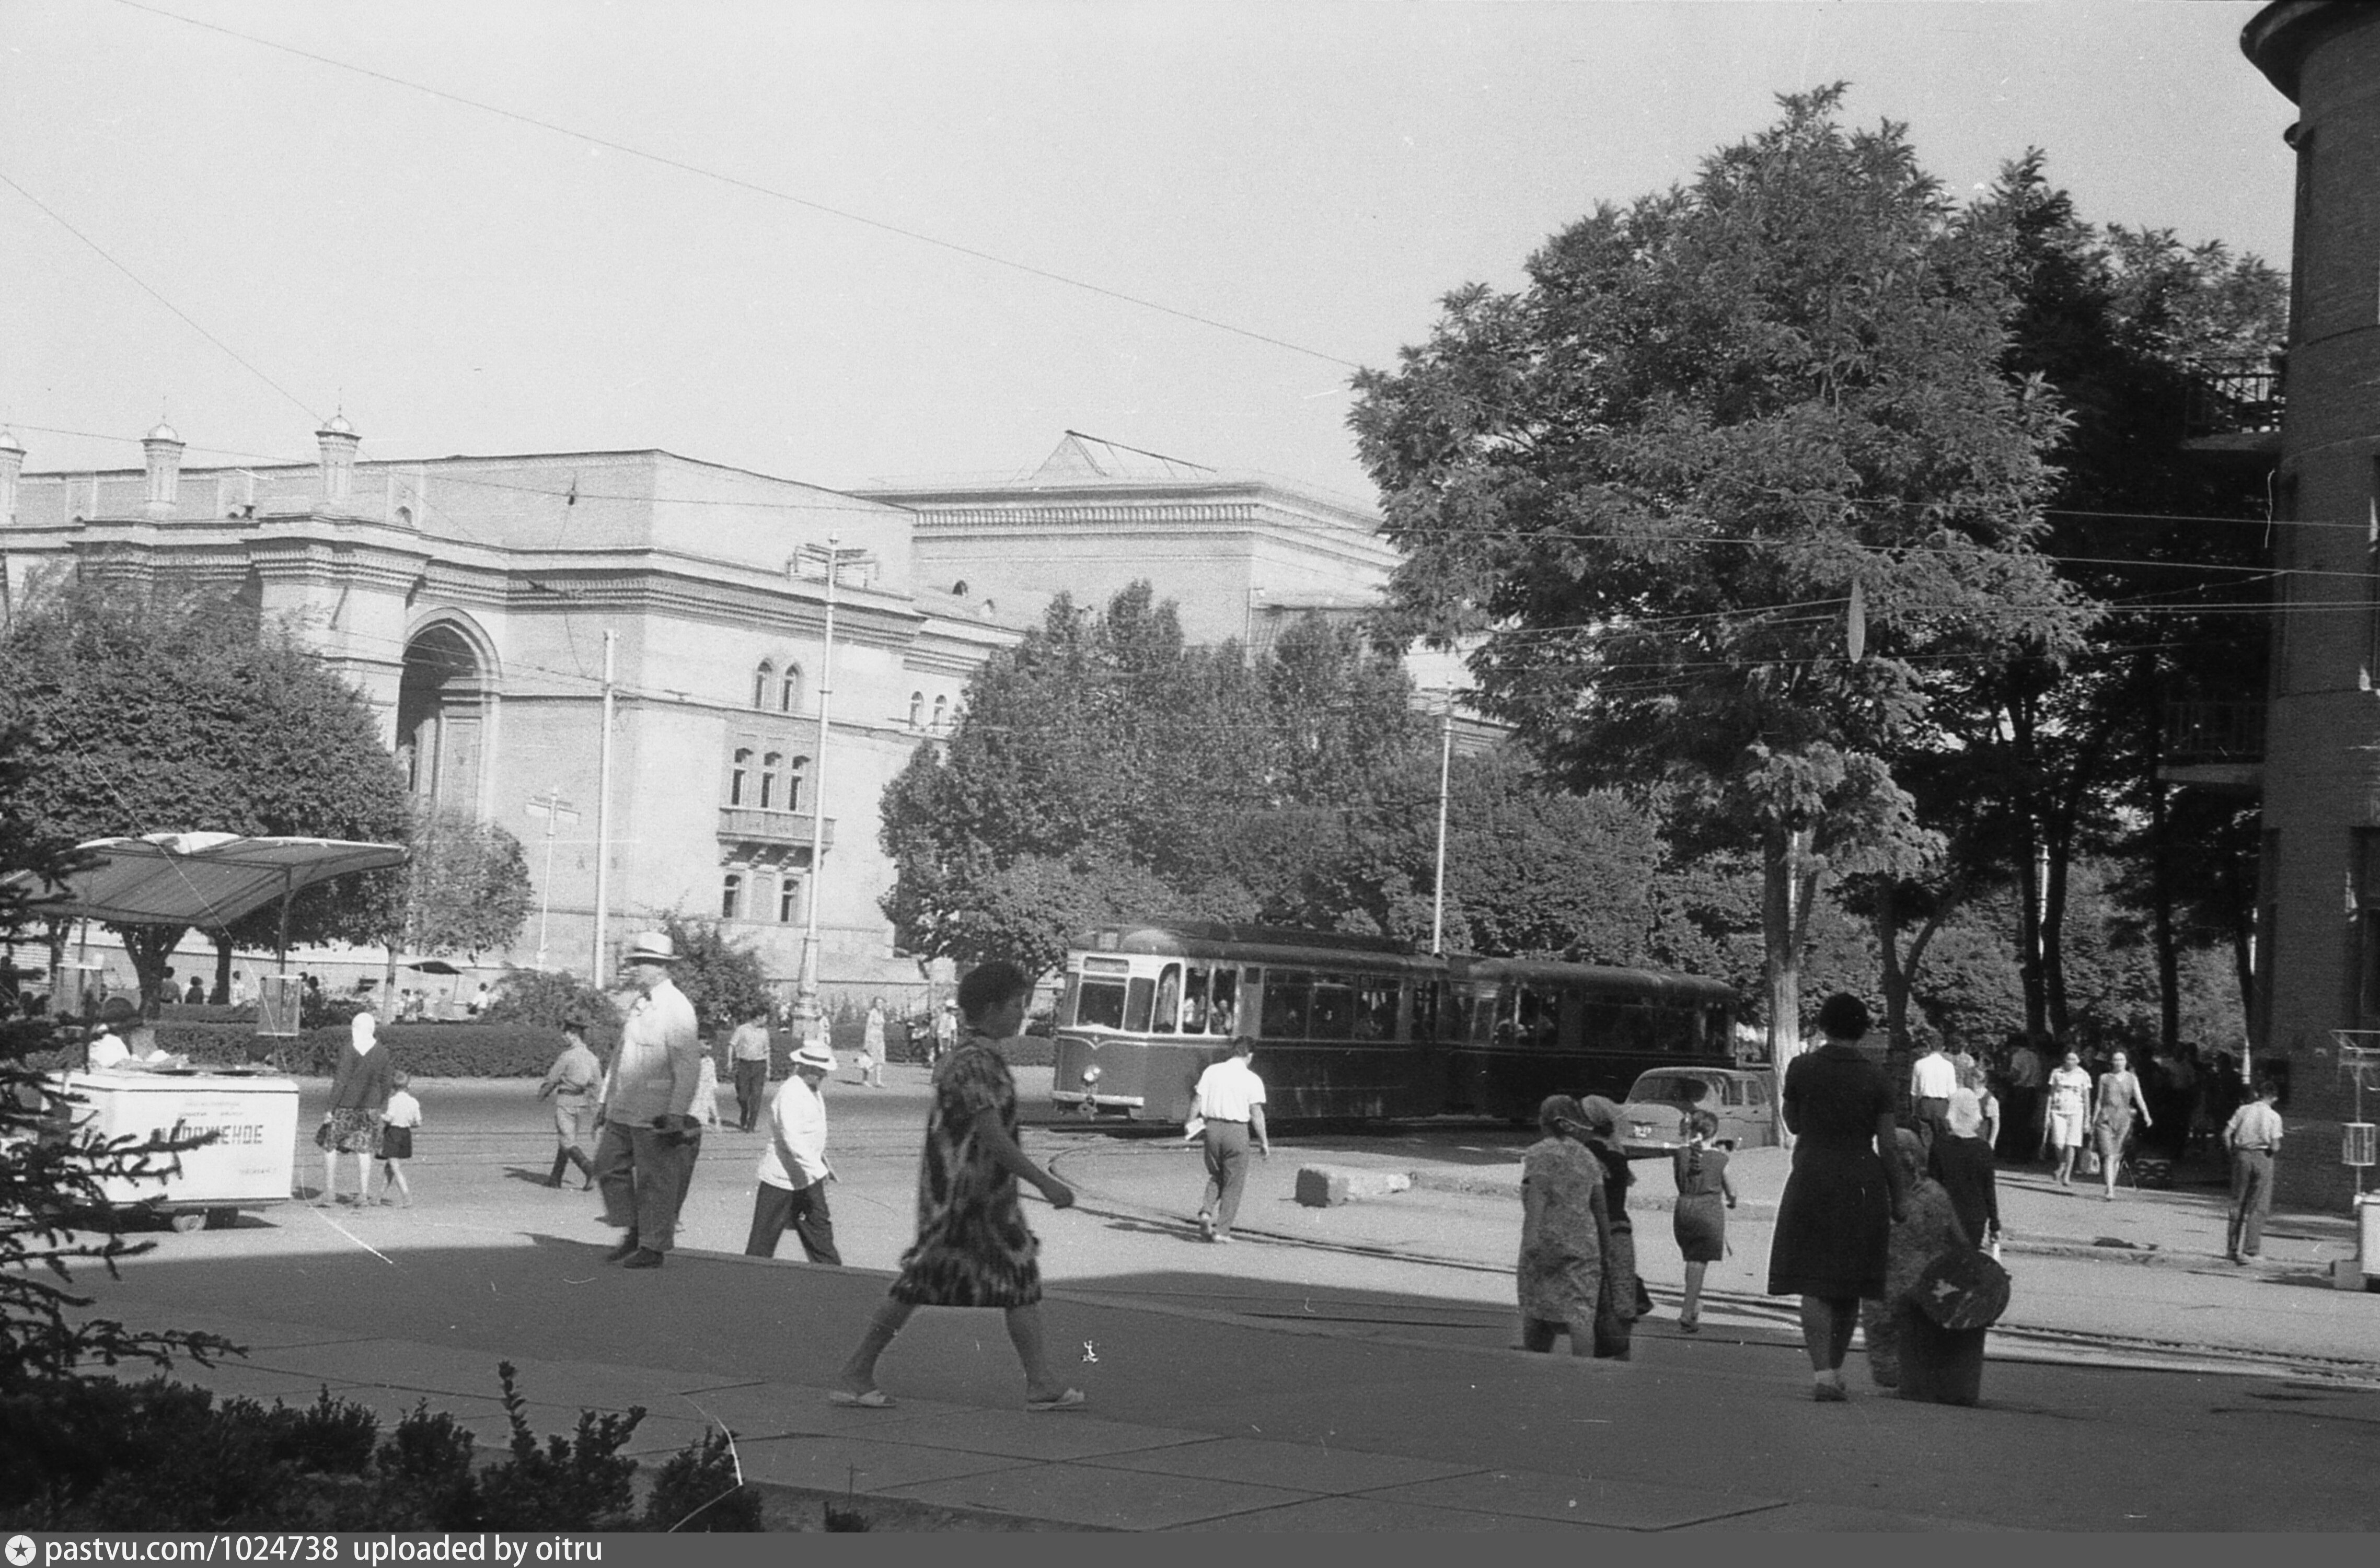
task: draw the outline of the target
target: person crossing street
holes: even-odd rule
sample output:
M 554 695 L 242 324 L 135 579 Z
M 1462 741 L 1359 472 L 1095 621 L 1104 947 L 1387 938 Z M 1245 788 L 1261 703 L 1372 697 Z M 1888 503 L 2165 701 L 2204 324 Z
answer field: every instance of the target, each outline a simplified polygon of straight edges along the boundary
M 677 1220 L 699 1151 L 699 1123 L 692 1113 L 702 1064 L 696 1017 L 688 997 L 671 981 L 670 967 L 676 959 L 674 943 L 665 933 L 650 932 L 635 936 L 622 960 L 628 981 L 640 994 L 629 1009 L 605 1080 L 595 1174 L 604 1201 L 605 1222 L 625 1232 L 605 1259 L 633 1269 L 659 1269 L 672 1247 Z
M 1197 1217 L 1201 1237 L 1211 1243 L 1229 1243 L 1245 1184 L 1251 1133 L 1264 1157 L 1269 1158 L 1269 1140 L 1264 1116 L 1266 1090 L 1262 1080 L 1252 1070 L 1253 1041 L 1244 1034 L 1232 1041 L 1232 1055 L 1207 1067 L 1196 1085 L 1194 1115 L 1201 1124 L 1208 1181 Z

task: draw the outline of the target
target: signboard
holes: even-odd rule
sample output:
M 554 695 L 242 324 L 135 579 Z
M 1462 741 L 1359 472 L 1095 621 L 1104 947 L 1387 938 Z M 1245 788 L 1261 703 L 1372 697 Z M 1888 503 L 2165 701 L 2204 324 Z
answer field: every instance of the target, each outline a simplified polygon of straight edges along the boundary
M 301 977 L 284 973 L 273 973 L 261 977 L 258 1003 L 258 1036 L 293 1038 L 300 1032 Z

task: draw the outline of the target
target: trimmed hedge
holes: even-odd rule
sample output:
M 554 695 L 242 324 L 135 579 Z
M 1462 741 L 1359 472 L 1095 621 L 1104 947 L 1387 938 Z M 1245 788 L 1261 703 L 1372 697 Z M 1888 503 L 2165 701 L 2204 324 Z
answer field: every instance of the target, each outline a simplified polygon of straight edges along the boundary
M 416 1076 L 441 1078 L 542 1078 L 561 1048 L 560 1031 L 540 1026 L 467 1023 L 384 1024 L 377 1033 L 396 1066 Z M 331 1076 L 339 1051 L 351 1038 L 346 1026 L 329 1026 L 308 1031 L 292 1040 L 268 1041 L 258 1038 L 251 1024 L 168 1022 L 156 1026 L 161 1049 L 188 1056 L 194 1066 L 246 1065 L 264 1060 L 277 1044 L 285 1069 L 299 1076 Z

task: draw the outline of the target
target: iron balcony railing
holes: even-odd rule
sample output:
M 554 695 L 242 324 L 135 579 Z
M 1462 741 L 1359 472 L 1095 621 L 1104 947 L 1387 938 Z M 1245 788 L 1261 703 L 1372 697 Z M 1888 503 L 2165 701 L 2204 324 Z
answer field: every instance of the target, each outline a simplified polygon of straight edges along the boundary
M 748 842 L 806 846 L 812 840 L 813 816 L 808 813 L 738 807 L 721 807 L 718 832 L 719 838 Z M 824 822 L 823 841 L 827 848 L 833 846 L 835 819 L 829 818 Z
M 2164 748 L 2168 758 L 2175 762 L 2258 759 L 2264 754 L 2266 705 L 2261 701 L 2176 701 L 2167 706 L 2164 730 Z
M 2285 404 L 2282 373 L 2266 359 L 2207 363 L 2197 368 L 2191 379 L 2184 416 L 2186 438 L 2279 431 Z

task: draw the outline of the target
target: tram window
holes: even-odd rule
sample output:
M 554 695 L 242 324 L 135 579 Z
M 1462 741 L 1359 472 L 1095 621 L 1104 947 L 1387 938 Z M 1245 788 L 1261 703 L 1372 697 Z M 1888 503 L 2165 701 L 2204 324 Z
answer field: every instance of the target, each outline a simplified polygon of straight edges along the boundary
M 1354 1031 L 1354 995 L 1350 982 L 1345 976 L 1319 976 L 1315 979 L 1309 1015 L 1309 1033 L 1317 1039 L 1343 1040 L 1353 1038 Z
M 1148 1030 L 1156 983 L 1150 977 L 1139 976 L 1130 980 L 1123 1028 L 1129 1032 L 1143 1032 Z
M 1176 1019 L 1180 1010 L 1181 965 L 1169 963 L 1161 971 L 1157 983 L 1154 1013 L 1151 1025 L 1153 1033 L 1170 1034 L 1175 1031 Z
M 1621 1004 L 1614 1007 L 1613 1047 L 1619 1051 L 1641 1054 L 1658 1049 L 1653 1011 L 1641 1006 Z
M 1496 993 L 1473 993 L 1468 1001 L 1470 1017 L 1468 1035 L 1473 1043 L 1482 1044 L 1493 1043 L 1497 1038 L 1498 1009 L 1499 1002 Z
M 1384 980 L 1359 981 L 1355 988 L 1354 1037 L 1360 1040 L 1388 1040 L 1398 1035 L 1399 988 L 1395 982 Z
M 1240 1015 L 1237 995 L 1237 975 L 1231 968 L 1219 968 L 1214 974 L 1208 1015 L 1208 1030 L 1210 1034 L 1227 1036 L 1235 1033 Z M 1250 970 L 1249 983 L 1255 985 L 1260 971 Z
M 1096 978 L 1087 974 L 1082 978 L 1077 990 L 1074 1023 L 1079 1026 L 1121 1029 L 1123 1023 L 1126 999 L 1126 984 L 1120 979 Z
M 1535 987 L 1522 987 L 1518 994 L 1514 1037 L 1516 1044 L 1527 1049 L 1547 1049 L 1554 1045 L 1559 1011 L 1559 995 Z
M 1202 967 L 1192 966 L 1186 969 L 1184 984 L 1181 1017 L 1182 1032 L 1194 1033 L 1204 1031 L 1207 1022 L 1208 983 L 1208 971 Z
M 1415 983 L 1413 993 L 1413 1039 L 1432 1042 L 1439 1039 L 1439 1019 L 1446 1012 L 1446 988 L 1440 983 L 1424 982 Z
M 1265 1039 L 1295 1039 L 1306 1036 L 1313 982 L 1309 975 L 1283 970 L 1274 970 L 1262 989 L 1261 1028 Z

